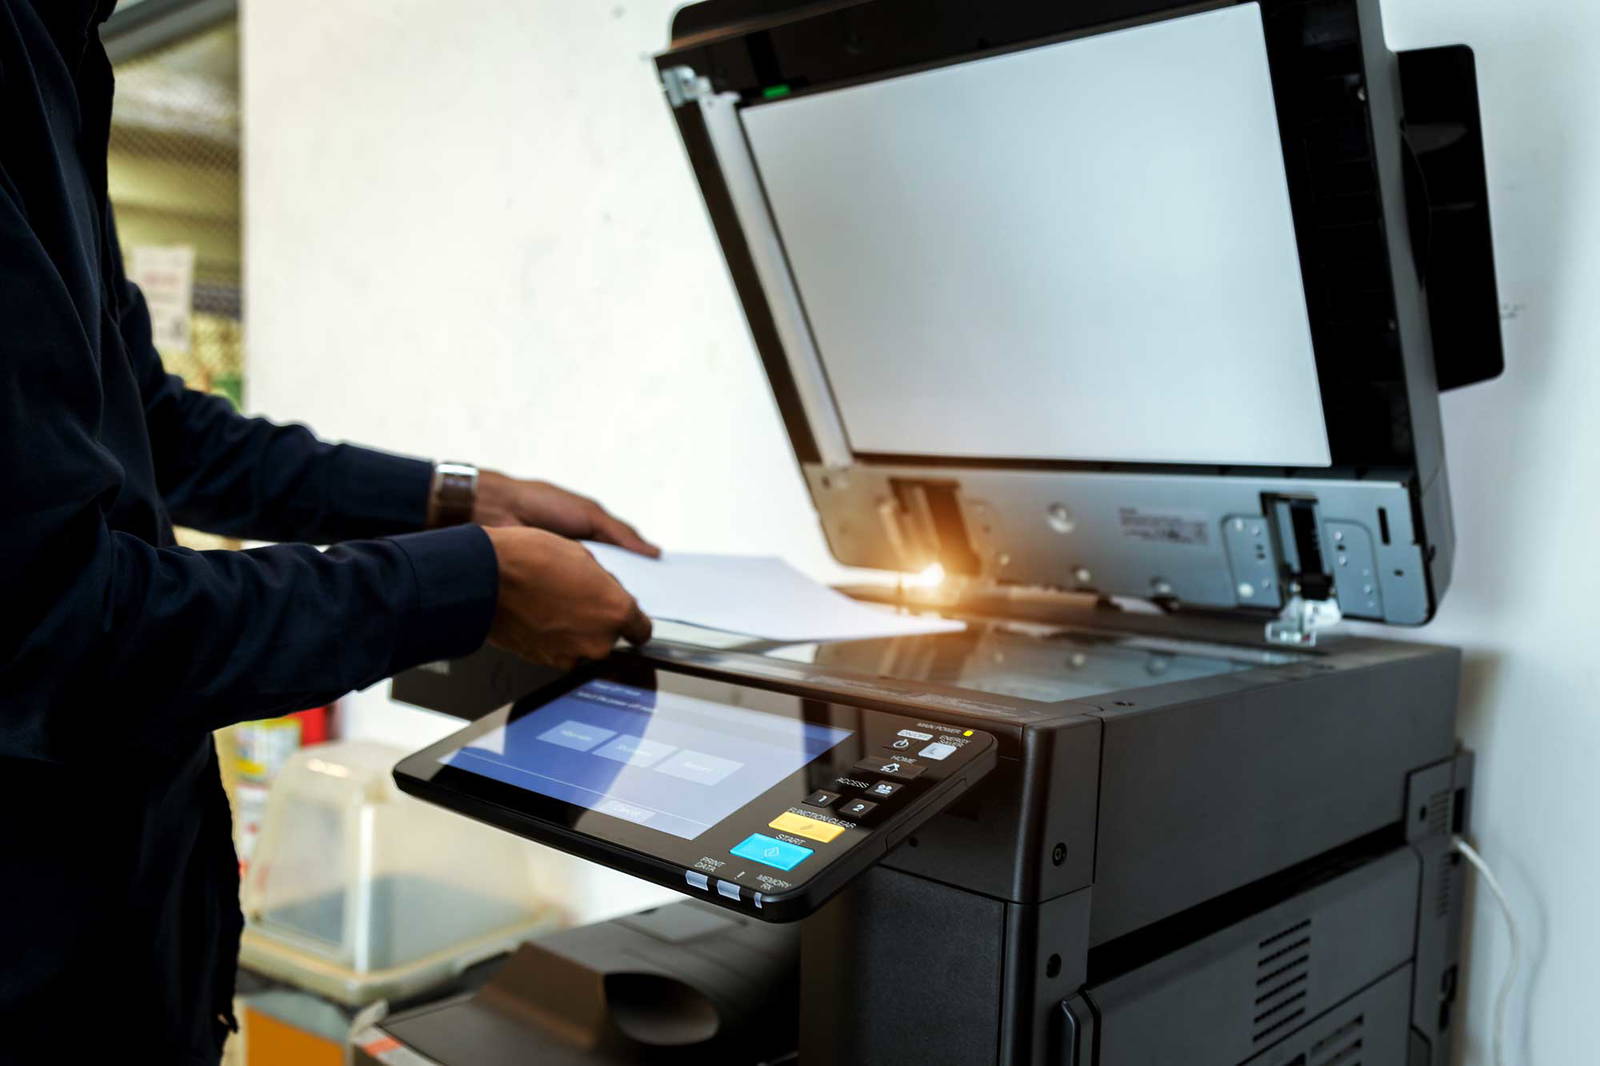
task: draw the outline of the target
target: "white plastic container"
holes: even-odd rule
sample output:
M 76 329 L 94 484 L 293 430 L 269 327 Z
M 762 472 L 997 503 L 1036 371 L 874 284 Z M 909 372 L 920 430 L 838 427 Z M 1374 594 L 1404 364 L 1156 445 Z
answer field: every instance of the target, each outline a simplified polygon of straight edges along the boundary
M 246 923 L 240 961 L 252 969 L 350 1006 L 411 996 L 447 981 L 467 967 L 560 923 L 560 914 L 535 885 L 533 844 L 406 796 L 392 783 L 391 768 L 407 752 L 368 741 L 340 741 L 307 748 L 292 758 L 274 783 L 242 898 Z

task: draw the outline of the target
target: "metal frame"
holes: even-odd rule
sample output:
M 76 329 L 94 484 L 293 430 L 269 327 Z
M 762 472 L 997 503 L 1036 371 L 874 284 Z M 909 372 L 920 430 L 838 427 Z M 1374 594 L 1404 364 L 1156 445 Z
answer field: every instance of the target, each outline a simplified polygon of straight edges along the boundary
M 237 17 L 238 0 L 140 0 L 136 3 L 123 5 L 109 17 L 101 27 L 101 39 L 110 60 L 115 64 L 140 57 L 224 21 Z

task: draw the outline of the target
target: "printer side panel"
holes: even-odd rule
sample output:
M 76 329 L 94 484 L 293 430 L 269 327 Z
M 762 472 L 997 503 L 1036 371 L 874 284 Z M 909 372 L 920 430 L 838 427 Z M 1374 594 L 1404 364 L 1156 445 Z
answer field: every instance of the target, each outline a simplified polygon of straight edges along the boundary
M 1453 756 L 1460 658 L 1457 650 L 1419 646 L 1377 661 L 1341 666 L 1337 654 L 1320 670 L 1294 680 L 1292 696 L 1279 685 L 1257 686 L 1231 694 L 1151 709 L 1134 708 L 1105 714 L 1092 942 L 1096 946 L 1368 835 L 1391 829 L 1402 840 L 1409 773 Z
M 801 943 L 800 1062 L 807 1064 L 926 1062 L 998 1064 L 998 1043 L 1003 1024 L 1000 995 L 1005 969 L 1005 902 L 876 866 L 804 922 Z
M 1407 839 L 1420 861 L 1411 1012 L 1411 1055 L 1408 1066 L 1446 1066 L 1453 1061 L 1452 1046 L 1460 980 L 1462 927 L 1465 913 L 1465 866 L 1453 846 L 1453 837 L 1468 832 L 1474 762 L 1473 753 L 1461 750 L 1453 758 L 1413 773 L 1408 789 Z
M 1186 1066 L 1267 1066 L 1348 1064 L 1358 1060 L 1365 1066 L 1415 1066 L 1409 1059 L 1408 1005 L 1420 864 L 1413 850 L 1403 847 L 1255 913 L 1237 923 L 1086 990 L 1083 997 L 1093 1006 L 1096 1029 L 1093 1056 L 1079 1055 L 1080 1066 L 1138 1066 L 1149 1063 L 1182 1063 Z
M 802 936 L 801 1061 L 805 1063 L 949 1062 L 1045 1065 L 1059 1044 L 1060 1004 L 1086 981 L 1102 725 L 1096 717 L 1075 713 L 1031 726 L 1023 734 L 1022 759 L 1005 759 L 982 785 L 921 828 L 804 924 Z
M 1007 903 L 878 865 L 803 924 L 801 953 L 800 1060 L 803 1064 L 958 1063 L 967 1066 L 1050 1066 L 1060 1061 L 1059 1005 L 1084 985 L 1090 891 L 1086 889 L 1039 904 Z

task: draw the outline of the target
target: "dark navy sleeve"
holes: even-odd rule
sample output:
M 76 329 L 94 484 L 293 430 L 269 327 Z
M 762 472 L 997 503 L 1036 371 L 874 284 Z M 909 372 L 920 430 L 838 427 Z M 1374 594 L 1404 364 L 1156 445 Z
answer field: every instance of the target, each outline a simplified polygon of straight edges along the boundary
M 112 250 L 122 297 L 118 325 L 144 400 L 159 489 L 173 519 L 182 525 L 213 533 L 264 540 L 326 543 L 419 530 L 424 525 L 432 471 L 432 463 L 353 445 L 322 442 L 305 427 L 240 416 L 224 398 L 189 389 L 179 377 L 166 373 L 152 342 L 150 318 L 141 291 L 121 276 L 120 253 Z
M 106 359 L 47 252 L 0 170 L 0 755 L 63 762 L 85 752 L 192 744 L 214 727 L 312 706 L 421 662 L 465 654 L 484 641 L 496 601 L 497 563 L 488 535 L 475 525 L 343 544 L 324 552 L 295 543 L 242 552 L 193 552 L 126 530 L 137 505 L 132 488 L 145 474 L 128 466 L 142 451 L 125 440 L 112 447 L 110 409 L 129 370 Z M 362 532 L 415 524 L 414 517 L 353 483 L 365 473 L 398 485 L 407 477 L 384 460 L 342 457 L 293 432 L 240 427 L 217 415 L 213 439 L 225 442 L 223 457 L 179 463 L 168 484 L 187 516 L 238 515 L 309 492 L 313 500 L 282 526 L 234 525 L 257 532 Z M 205 440 L 206 416 L 186 407 L 179 417 Z M 298 472 L 281 475 L 261 468 L 280 463 Z M 155 404 L 184 402 L 156 389 Z

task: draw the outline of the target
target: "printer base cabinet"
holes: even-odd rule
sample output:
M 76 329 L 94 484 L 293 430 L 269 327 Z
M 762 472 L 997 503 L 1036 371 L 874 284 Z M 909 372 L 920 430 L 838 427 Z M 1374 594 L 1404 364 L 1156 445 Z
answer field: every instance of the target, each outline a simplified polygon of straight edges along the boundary
M 1455 959 L 1421 960 L 1415 952 L 1420 909 L 1441 902 L 1427 887 L 1428 862 L 1412 847 L 1401 847 L 1323 882 L 1154 961 L 1090 987 L 1062 1007 L 1062 1049 L 1055 1062 L 1117 1066 L 1148 1063 L 1289 1066 L 1419 1066 L 1443 1061 L 1456 972 Z M 1413 992 L 1420 987 L 1439 991 L 1427 1018 L 1412 1015 Z M 1459 894 L 1451 891 L 1452 905 L 1459 914 Z
M 1226 899 L 1089 950 L 1090 888 L 1033 906 L 995 900 L 884 866 L 874 870 L 802 929 L 801 1058 L 802 1064 L 1050 1064 L 1085 1066 L 1445 1066 L 1456 990 L 1463 872 L 1442 830 L 1409 842 L 1380 834 Z

